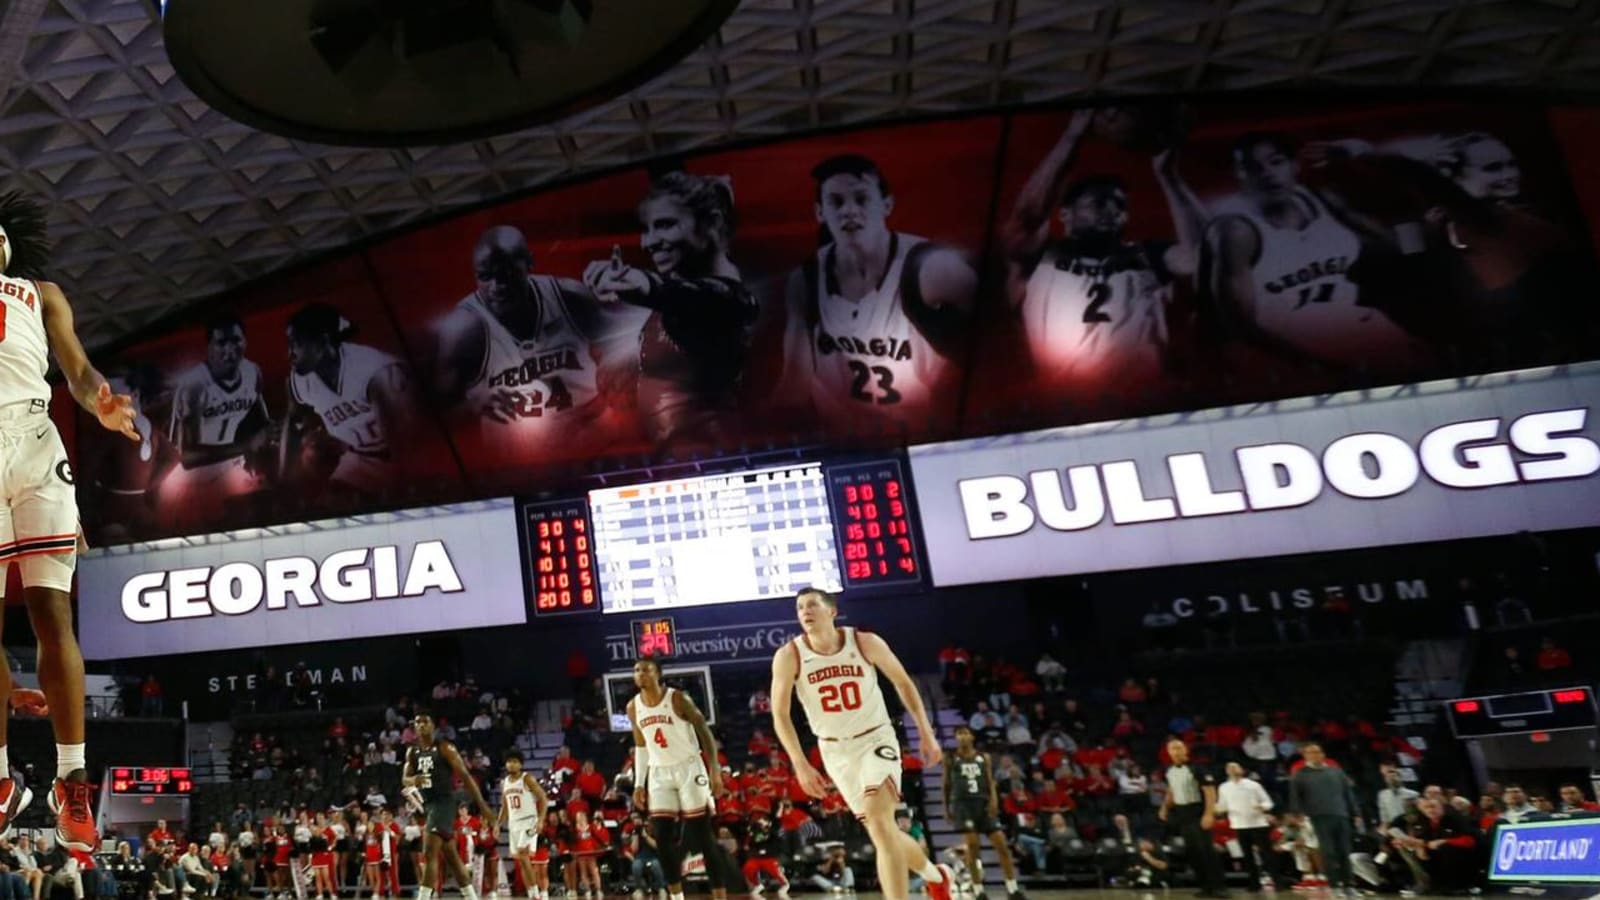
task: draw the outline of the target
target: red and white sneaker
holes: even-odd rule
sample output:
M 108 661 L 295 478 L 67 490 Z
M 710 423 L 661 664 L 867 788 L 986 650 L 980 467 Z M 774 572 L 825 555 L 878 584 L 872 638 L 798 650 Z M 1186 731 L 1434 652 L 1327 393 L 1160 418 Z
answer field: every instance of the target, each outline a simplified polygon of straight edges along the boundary
M 942 877 L 941 882 L 926 881 L 925 886 L 929 900 L 952 900 L 952 891 L 955 885 L 955 875 L 952 868 L 940 862 L 937 867 Z
M 83 769 L 74 770 L 66 779 L 56 778 L 48 796 L 48 808 L 57 817 L 55 840 L 67 849 L 91 853 L 98 849 L 98 837 L 93 819 L 92 804 L 92 789 L 86 780 L 86 774 Z
M 0 780 L 0 839 L 9 835 L 12 821 L 31 804 L 33 797 L 31 789 L 19 786 L 12 778 L 6 777 Z

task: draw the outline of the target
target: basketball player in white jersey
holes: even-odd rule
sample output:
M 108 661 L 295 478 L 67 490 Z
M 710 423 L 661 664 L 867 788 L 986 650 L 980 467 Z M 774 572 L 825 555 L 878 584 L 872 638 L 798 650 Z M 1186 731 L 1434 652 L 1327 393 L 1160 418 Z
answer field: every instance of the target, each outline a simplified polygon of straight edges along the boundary
M 634 770 L 638 775 L 635 792 L 635 807 L 647 808 L 672 900 L 683 899 L 683 848 L 702 854 L 714 898 L 726 898 L 728 884 L 743 884 L 738 868 L 715 840 L 711 825 L 715 797 L 724 793 L 715 739 L 693 700 L 679 690 L 662 685 L 659 661 L 644 656 L 632 667 L 639 692 L 626 707 L 634 735 Z
M 529 900 L 541 900 L 534 877 L 532 856 L 537 850 L 537 842 L 549 804 L 548 797 L 531 773 L 524 770 L 522 754 L 512 748 L 505 754 L 505 774 L 502 782 L 499 823 L 506 826 L 511 850 L 526 889 Z
M 837 626 L 837 598 L 823 589 L 805 588 L 796 596 L 796 608 L 802 634 L 775 653 L 770 691 L 774 729 L 793 766 L 796 777 L 808 795 L 820 799 L 826 794 L 823 776 L 808 761 L 791 717 L 791 697 L 798 696 L 810 727 L 817 736 L 824 766 L 853 813 L 862 820 L 875 848 L 880 888 L 887 900 L 907 900 L 910 871 L 924 877 L 931 900 L 949 900 L 955 876 L 948 866 L 931 862 L 920 844 L 898 828 L 894 814 L 900 802 L 901 754 L 898 737 L 890 719 L 879 683 L 879 672 L 888 677 L 916 724 L 924 764 L 929 768 L 938 766 L 944 756 L 915 684 L 887 643 L 875 635 Z
M 1300 183 L 1295 143 L 1284 135 L 1251 132 L 1236 141 L 1233 151 L 1234 172 L 1242 188 L 1240 196 L 1218 207 L 1207 236 L 1207 248 L 1213 260 L 1207 287 L 1227 317 L 1259 346 L 1298 361 L 1314 361 L 1340 369 L 1382 365 L 1397 359 L 1408 359 L 1417 352 L 1416 342 L 1382 311 L 1362 304 L 1361 288 L 1349 275 L 1361 254 L 1362 242 L 1354 215 L 1329 193 L 1311 190 Z
M 305 409 L 316 415 L 327 435 L 338 445 L 337 462 L 328 478 L 328 484 L 361 494 L 377 493 L 396 478 L 394 445 L 403 445 L 407 436 L 418 433 L 416 408 L 409 375 L 400 359 L 369 346 L 346 341 L 354 331 L 335 308 L 322 303 L 311 303 L 294 314 L 288 322 L 288 354 L 292 371 L 288 383 L 289 412 L 284 421 L 279 463 L 287 477 L 301 461 L 297 449 L 296 412 Z
M 949 379 L 957 376 L 952 358 L 974 301 L 977 275 L 960 252 L 916 236 L 891 230 L 887 222 L 896 205 L 888 181 L 875 162 L 863 156 L 850 154 L 825 159 L 810 172 L 816 183 L 815 217 L 827 237 L 820 251 L 787 279 L 783 374 L 775 393 L 780 401 L 805 397 L 824 426 L 837 433 L 860 431 L 902 434 L 928 428 L 934 403 Z
M 472 261 L 477 287 L 437 324 L 433 388 L 447 408 L 477 420 L 486 439 L 509 451 L 533 449 L 557 441 L 569 444 L 588 433 L 589 425 L 609 411 L 605 385 L 616 384 L 634 362 L 638 321 L 629 333 L 622 309 L 603 308 L 584 284 L 575 280 L 533 273 L 534 257 L 522 232 L 508 225 L 487 228 L 474 247 Z
M 68 849 L 87 853 L 99 849 L 92 809 L 94 796 L 85 771 L 84 666 L 73 630 L 70 594 L 79 530 L 72 469 L 59 436 L 47 413 L 51 389 L 45 378 L 52 350 L 73 398 L 105 428 L 138 442 L 132 398 L 113 393 L 105 378 L 91 365 L 75 332 L 71 306 L 57 284 L 39 279 L 49 260 L 44 208 L 14 191 L 0 196 L 0 585 L 12 563 L 20 566 L 23 600 L 36 638 L 40 686 L 46 698 L 57 750 L 56 772 L 47 801 L 56 818 L 55 841 Z M 0 831 L 9 830 L 13 820 L 31 800 L 32 792 L 11 779 L 6 739 L 8 716 L 0 713 Z M 0 657 L 0 697 L 11 694 L 10 668 Z
M 1174 151 L 1169 148 L 1153 156 L 1153 169 L 1169 208 L 1176 241 L 1130 242 L 1123 236 L 1129 221 L 1127 189 L 1116 176 L 1070 179 L 1081 143 L 1093 124 L 1095 112 L 1081 109 L 1023 187 L 1003 233 L 1008 263 L 1008 297 L 1018 312 L 1035 374 L 1042 386 L 1059 389 L 1077 400 L 1087 400 L 1108 386 L 1126 390 L 1161 379 L 1168 363 L 1169 337 L 1166 318 L 1175 279 L 1193 276 L 1205 218 L 1200 203 L 1175 175 Z M 1062 222 L 1064 238 L 1051 240 L 1052 219 Z
M 242 322 L 228 313 L 206 324 L 207 350 L 205 360 L 180 376 L 174 398 L 170 436 L 181 456 L 187 490 L 183 503 L 216 507 L 222 500 L 254 490 L 258 485 L 256 474 L 250 471 L 248 455 L 258 451 L 269 437 L 271 422 L 262 388 L 262 374 L 258 365 L 244 357 L 246 343 Z

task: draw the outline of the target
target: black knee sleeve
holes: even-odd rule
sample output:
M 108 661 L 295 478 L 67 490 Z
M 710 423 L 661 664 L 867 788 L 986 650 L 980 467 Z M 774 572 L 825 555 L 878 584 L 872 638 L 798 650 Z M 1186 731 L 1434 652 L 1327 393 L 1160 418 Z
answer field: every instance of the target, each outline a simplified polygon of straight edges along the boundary
M 652 833 L 657 842 L 657 849 L 666 879 L 669 884 L 681 884 L 683 879 L 682 870 L 683 857 L 681 823 L 678 819 L 666 817 L 653 817 L 650 822 Z
M 715 838 L 709 817 L 702 816 L 687 820 L 683 825 L 685 846 L 702 854 L 705 861 L 707 878 L 711 889 L 716 890 L 743 883 L 734 880 L 731 876 L 733 869 L 725 851 Z

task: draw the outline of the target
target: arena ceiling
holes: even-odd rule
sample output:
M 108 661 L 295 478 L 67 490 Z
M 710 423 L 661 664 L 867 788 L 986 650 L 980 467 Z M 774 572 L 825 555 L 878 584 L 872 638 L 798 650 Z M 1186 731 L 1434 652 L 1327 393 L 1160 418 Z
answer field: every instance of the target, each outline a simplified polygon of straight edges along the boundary
M 665 74 L 628 95 L 558 123 L 472 144 L 405 150 L 361 150 L 300 143 L 249 129 L 206 107 L 174 76 L 150 0 L 7 0 L 0 21 L 0 160 L 10 181 L 51 202 L 57 278 L 73 298 L 86 344 L 115 342 L 182 306 L 308 258 L 415 221 L 583 172 L 659 155 L 810 129 L 1021 103 L 1179 91 L 1243 91 L 1301 86 L 1534 88 L 1585 93 L 1600 85 L 1600 0 L 747 0 L 710 42 Z

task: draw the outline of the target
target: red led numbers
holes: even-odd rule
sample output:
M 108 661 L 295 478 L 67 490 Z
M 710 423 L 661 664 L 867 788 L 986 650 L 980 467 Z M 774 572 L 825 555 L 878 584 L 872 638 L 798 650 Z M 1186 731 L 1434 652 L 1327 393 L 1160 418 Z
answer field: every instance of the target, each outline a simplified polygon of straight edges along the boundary
M 590 524 L 585 510 L 561 503 L 559 508 L 529 506 L 527 511 L 528 523 L 527 534 L 531 585 L 536 615 L 581 612 L 598 609 L 599 601 Z
M 904 484 L 897 465 L 874 465 L 834 471 L 835 498 L 840 514 L 840 543 L 846 587 L 916 582 L 921 578 Z

